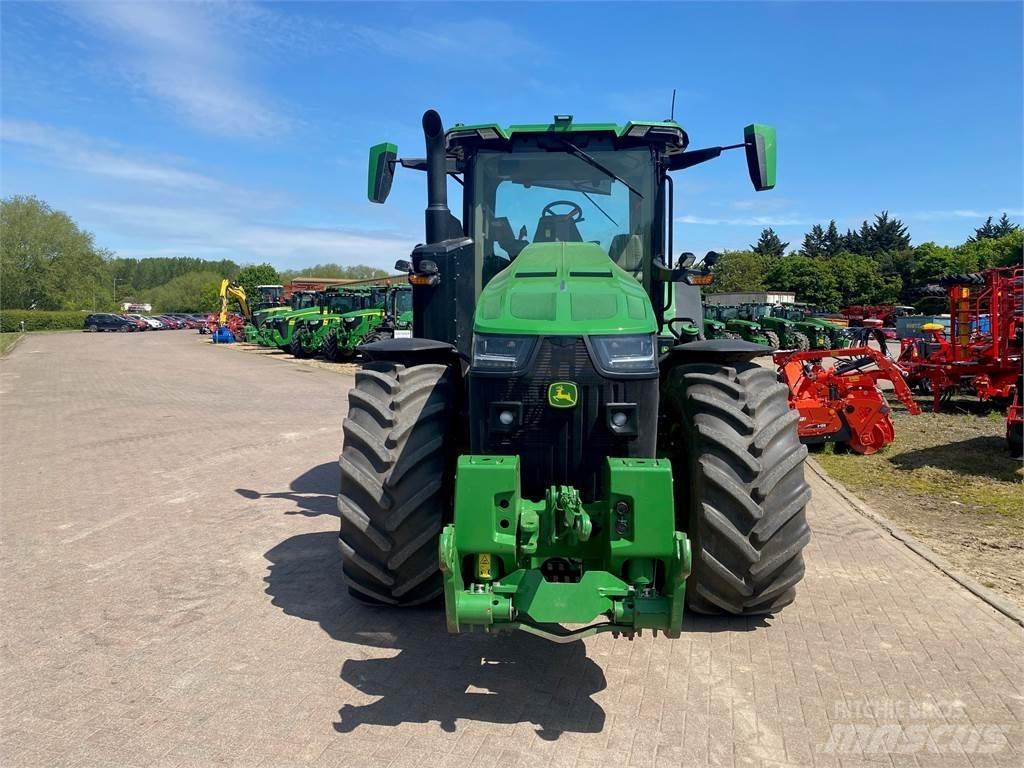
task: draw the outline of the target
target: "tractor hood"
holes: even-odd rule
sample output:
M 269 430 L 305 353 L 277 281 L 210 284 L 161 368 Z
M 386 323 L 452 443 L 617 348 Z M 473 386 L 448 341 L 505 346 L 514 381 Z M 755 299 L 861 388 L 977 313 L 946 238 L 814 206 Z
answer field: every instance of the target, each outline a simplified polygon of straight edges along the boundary
M 474 331 L 481 333 L 536 335 L 640 334 L 654 333 L 657 328 L 653 310 L 644 288 L 634 277 L 614 263 L 600 246 L 592 243 L 554 242 L 531 244 L 525 248 L 511 264 L 491 280 L 481 293 L 474 320 Z

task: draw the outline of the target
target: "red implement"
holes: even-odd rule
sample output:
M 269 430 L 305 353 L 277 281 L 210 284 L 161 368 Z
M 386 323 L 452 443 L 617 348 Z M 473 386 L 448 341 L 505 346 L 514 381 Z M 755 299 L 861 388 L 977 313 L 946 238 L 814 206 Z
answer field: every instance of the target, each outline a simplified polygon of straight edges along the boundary
M 972 392 L 982 400 L 1012 397 L 1022 367 L 1022 336 L 1024 332 L 1024 268 L 997 268 L 974 275 L 957 276 L 943 281 L 949 296 L 951 328 L 948 337 L 942 329 L 931 329 L 931 339 L 903 339 L 899 361 L 910 384 L 934 395 L 933 409 L 938 412 L 940 401 L 961 390 Z
M 842 349 L 795 352 L 790 351 L 778 352 L 773 356 L 781 378 L 788 386 L 790 407 L 799 413 L 798 434 L 804 443 L 836 442 L 859 454 L 873 454 L 893 441 L 894 435 L 889 406 L 877 383 L 882 380 L 890 380 L 897 396 L 913 415 L 920 413 L 898 365 L 883 353 L 865 346 Z M 826 368 L 821 363 L 826 357 L 851 359 Z

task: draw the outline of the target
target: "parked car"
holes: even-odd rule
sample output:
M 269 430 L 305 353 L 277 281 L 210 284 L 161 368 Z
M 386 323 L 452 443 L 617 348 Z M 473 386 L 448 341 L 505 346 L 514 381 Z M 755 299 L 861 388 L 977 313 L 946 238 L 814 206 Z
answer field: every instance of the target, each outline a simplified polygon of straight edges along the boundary
M 193 329 L 197 327 L 197 322 L 192 315 L 185 313 L 173 313 L 172 316 L 182 321 L 187 329 Z
M 145 317 L 138 314 L 126 314 L 125 317 L 135 322 L 138 328 L 143 331 L 156 329 L 156 325 Z
M 144 318 L 150 325 L 153 330 L 163 330 L 167 327 L 157 318 L 153 316 L 143 316 Z
M 135 322 L 115 314 L 103 313 L 95 313 L 87 316 L 84 320 L 84 330 L 88 332 L 110 331 L 125 332 L 134 332 L 138 329 Z
M 184 327 L 183 322 L 177 318 L 167 315 L 157 315 L 158 319 L 171 329 L 179 329 Z

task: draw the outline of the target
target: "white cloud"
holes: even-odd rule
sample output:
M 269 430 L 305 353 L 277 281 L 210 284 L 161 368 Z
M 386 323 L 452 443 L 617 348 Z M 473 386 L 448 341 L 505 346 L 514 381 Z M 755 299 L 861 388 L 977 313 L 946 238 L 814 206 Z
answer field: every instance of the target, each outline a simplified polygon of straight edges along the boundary
M 44 162 L 55 166 L 142 184 L 157 185 L 177 189 L 212 190 L 222 186 L 216 181 L 206 176 L 165 164 L 130 157 L 123 148 L 94 141 L 75 132 L 60 130 L 33 122 L 5 119 L 0 122 L 0 140 L 26 148 L 37 153 Z
M 337 228 L 309 227 L 247 221 L 229 214 L 203 209 L 112 203 L 94 203 L 88 207 L 107 232 L 136 244 L 128 251 L 114 250 L 132 256 L 176 254 L 206 255 L 234 259 L 240 262 L 267 261 L 281 268 L 302 267 L 314 263 L 333 262 L 345 264 L 361 263 L 391 269 L 395 260 L 406 257 L 417 240 L 399 233 Z M 154 247 L 148 250 L 141 244 L 147 240 L 154 242 Z
M 771 227 L 794 226 L 805 226 L 812 222 L 801 217 L 793 216 L 756 216 L 725 218 L 705 217 L 693 215 L 686 215 L 674 218 L 677 223 L 697 225 L 745 227 Z
M 233 136 L 266 136 L 278 134 L 287 129 L 288 121 L 272 109 L 246 82 L 241 54 L 229 43 L 231 29 L 220 22 L 211 7 L 188 3 L 141 3 L 82 3 L 69 6 L 70 11 L 106 37 L 111 44 L 106 54 L 117 60 L 130 81 L 137 83 L 144 92 L 168 104 L 202 130 Z
M 1009 216 L 1024 216 L 1024 209 L 999 208 L 988 212 L 969 209 L 933 210 L 912 212 L 904 214 L 893 214 L 899 218 L 926 221 L 937 221 L 953 219 L 973 219 L 983 221 L 990 216 L 997 219 L 1004 211 Z

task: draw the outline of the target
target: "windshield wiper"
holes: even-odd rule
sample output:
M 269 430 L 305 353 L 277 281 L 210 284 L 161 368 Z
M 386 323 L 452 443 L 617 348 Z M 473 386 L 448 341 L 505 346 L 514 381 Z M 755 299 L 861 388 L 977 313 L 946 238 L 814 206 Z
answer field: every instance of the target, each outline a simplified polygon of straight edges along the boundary
M 592 205 L 604 215 L 613 225 L 617 227 L 619 226 L 615 220 L 585 191 L 581 190 L 580 191 Z
M 599 162 L 599 161 L 566 139 L 560 137 L 560 141 L 569 149 L 572 154 L 603 173 L 607 176 L 623 184 L 634 193 L 643 199 L 644 195 L 635 187 Z

